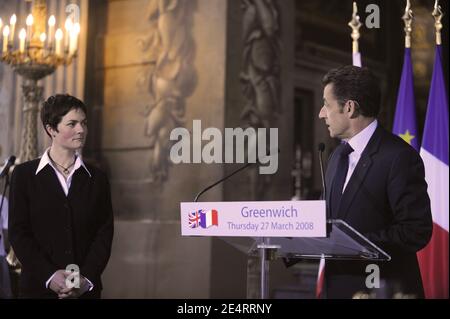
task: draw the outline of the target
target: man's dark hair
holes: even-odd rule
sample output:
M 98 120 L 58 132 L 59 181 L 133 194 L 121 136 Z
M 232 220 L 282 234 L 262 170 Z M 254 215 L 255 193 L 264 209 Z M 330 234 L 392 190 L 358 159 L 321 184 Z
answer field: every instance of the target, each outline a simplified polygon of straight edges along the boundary
M 61 121 L 64 116 L 72 110 L 81 109 L 86 115 L 87 113 L 86 105 L 80 100 L 70 95 L 66 94 L 58 94 L 48 98 L 43 104 L 40 115 L 42 123 L 47 134 L 51 137 L 45 126 L 49 125 L 52 128 L 57 131 L 57 126 Z
M 380 111 L 381 95 L 381 91 L 378 80 L 368 68 L 362 68 L 350 65 L 331 70 L 325 75 L 322 81 L 324 87 L 329 84 L 333 84 L 333 92 L 335 97 L 338 101 L 339 105 L 343 107 L 347 101 L 351 100 L 357 102 L 360 114 L 365 117 L 377 117 Z

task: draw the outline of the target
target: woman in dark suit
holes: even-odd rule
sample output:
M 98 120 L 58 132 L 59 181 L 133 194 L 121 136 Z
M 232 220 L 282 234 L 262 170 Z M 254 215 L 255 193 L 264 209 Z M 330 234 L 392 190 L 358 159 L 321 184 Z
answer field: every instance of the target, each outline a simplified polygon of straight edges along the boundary
M 84 145 L 87 133 L 86 107 L 83 102 L 69 95 L 54 95 L 44 102 L 41 112 L 41 119 L 45 130 L 52 140 L 51 147 L 46 150 L 41 158 L 18 165 L 13 172 L 10 193 L 10 214 L 9 223 L 10 241 L 22 266 L 22 270 L 19 287 L 19 296 L 25 298 L 99 298 L 102 287 L 101 275 L 109 260 L 113 234 L 113 216 L 109 183 L 105 174 L 95 167 L 83 162 L 80 152 Z

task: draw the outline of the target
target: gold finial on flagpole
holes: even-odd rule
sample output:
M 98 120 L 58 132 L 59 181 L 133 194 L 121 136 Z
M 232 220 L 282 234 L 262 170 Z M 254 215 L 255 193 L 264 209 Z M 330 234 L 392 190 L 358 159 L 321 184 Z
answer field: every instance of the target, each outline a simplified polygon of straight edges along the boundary
M 405 47 L 410 49 L 411 45 L 411 38 L 412 28 L 413 16 L 413 12 L 411 9 L 411 5 L 410 0 L 407 0 L 407 4 L 405 10 L 405 12 L 402 18 L 404 20 L 405 26 L 404 30 L 405 32 Z
M 362 24 L 360 21 L 360 17 L 358 16 L 358 12 L 357 3 L 353 1 L 353 10 L 352 19 L 348 24 L 352 29 L 351 37 L 353 40 L 353 53 L 359 53 L 359 45 L 358 41 L 360 37 L 360 34 L 359 29 L 361 28 Z
M 441 31 L 443 27 L 441 20 L 442 20 L 443 14 L 443 13 L 439 4 L 439 0 L 436 0 L 435 3 L 434 9 L 432 14 L 435 19 L 436 37 L 436 43 L 437 45 L 441 45 L 442 44 Z

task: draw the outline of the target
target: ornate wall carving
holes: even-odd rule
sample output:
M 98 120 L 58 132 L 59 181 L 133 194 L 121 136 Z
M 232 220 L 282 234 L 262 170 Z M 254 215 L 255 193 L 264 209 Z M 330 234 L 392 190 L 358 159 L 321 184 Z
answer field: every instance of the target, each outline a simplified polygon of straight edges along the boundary
M 278 115 L 281 111 L 280 104 L 280 39 L 279 14 L 274 0 L 242 0 L 243 16 L 243 39 L 244 43 L 243 60 L 243 70 L 241 74 L 241 79 L 244 96 L 246 100 L 246 104 L 242 112 L 241 117 L 247 124 L 253 127 L 264 127 L 269 128 L 272 123 L 276 121 Z
M 148 15 L 150 23 L 158 25 L 150 36 L 149 41 L 151 47 L 159 52 L 155 68 L 150 75 L 149 88 L 151 99 L 147 107 L 145 135 L 149 138 L 152 151 L 150 162 L 151 179 L 156 183 L 164 182 L 167 178 L 170 164 L 169 152 L 172 144 L 169 139 L 171 130 L 184 125 L 185 105 L 186 98 L 191 95 L 195 86 L 196 73 L 192 64 L 194 52 L 194 42 L 190 33 L 192 14 L 195 2 L 191 0 L 157 0 L 149 2 Z
M 243 20 L 243 69 L 240 76 L 245 104 L 240 117 L 245 127 L 266 128 L 276 127 L 277 120 L 282 111 L 280 101 L 280 56 L 281 52 L 280 30 L 279 11 L 275 0 L 242 0 Z M 257 199 L 263 198 L 266 187 L 271 180 L 267 175 L 261 176 L 257 169 L 250 171 L 253 188 L 252 198 Z

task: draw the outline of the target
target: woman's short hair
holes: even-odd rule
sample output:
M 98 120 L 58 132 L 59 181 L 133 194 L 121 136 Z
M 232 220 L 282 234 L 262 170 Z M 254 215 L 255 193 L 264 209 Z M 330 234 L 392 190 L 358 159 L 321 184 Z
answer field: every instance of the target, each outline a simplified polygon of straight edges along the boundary
M 47 134 L 50 135 L 46 128 L 47 125 L 57 131 L 57 126 L 61 121 L 64 116 L 72 110 L 81 109 L 86 115 L 87 113 L 86 105 L 80 100 L 70 95 L 66 94 L 56 94 L 58 95 L 51 96 L 44 102 L 40 114 L 42 123 Z

